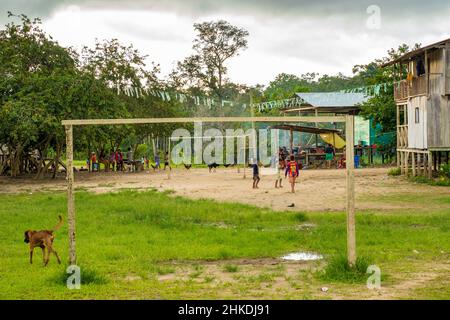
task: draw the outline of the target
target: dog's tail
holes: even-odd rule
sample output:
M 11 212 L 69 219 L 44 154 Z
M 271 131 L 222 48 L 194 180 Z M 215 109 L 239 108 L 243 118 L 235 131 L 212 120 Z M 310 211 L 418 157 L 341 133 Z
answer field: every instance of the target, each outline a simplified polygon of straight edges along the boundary
M 52 230 L 52 231 L 56 231 L 62 226 L 63 222 L 62 216 L 61 215 L 57 216 L 59 217 L 59 221 L 54 227 Z

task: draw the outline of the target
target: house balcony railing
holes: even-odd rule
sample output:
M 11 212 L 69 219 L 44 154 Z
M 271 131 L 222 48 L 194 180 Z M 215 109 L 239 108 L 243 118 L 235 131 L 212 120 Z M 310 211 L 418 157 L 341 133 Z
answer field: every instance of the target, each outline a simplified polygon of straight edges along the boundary
M 406 100 L 407 98 L 427 94 L 427 75 L 425 74 L 418 77 L 413 78 L 412 81 L 404 80 L 399 81 L 394 84 L 394 99 L 397 101 L 402 100 Z
M 408 125 L 400 125 L 398 126 L 397 127 L 397 147 L 400 148 L 407 148 L 408 146 Z

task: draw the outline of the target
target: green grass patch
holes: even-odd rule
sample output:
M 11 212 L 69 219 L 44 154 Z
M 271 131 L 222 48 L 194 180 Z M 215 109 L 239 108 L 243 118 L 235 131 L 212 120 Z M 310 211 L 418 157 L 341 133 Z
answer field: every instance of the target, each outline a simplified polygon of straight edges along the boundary
M 159 275 L 164 275 L 171 274 L 175 273 L 175 268 L 171 266 L 163 265 L 152 265 L 149 267 L 149 271 L 155 273 Z
M 346 214 L 342 212 L 326 212 L 308 213 L 288 211 L 284 212 L 235 203 L 220 203 L 209 200 L 192 200 L 151 190 L 146 192 L 127 191 L 103 194 L 93 194 L 82 191 L 76 191 L 75 205 L 77 210 L 77 258 L 82 268 L 82 290 L 68 290 L 64 285 L 67 278 L 66 266 L 57 264 L 52 255 L 48 267 L 43 266 L 40 250 L 36 250 L 33 266 L 28 263 L 28 247 L 23 241 L 23 232 L 27 229 L 47 229 L 56 225 L 58 213 L 66 217 L 66 194 L 62 192 L 6 195 L 0 194 L 0 257 L 2 257 L 0 279 L 0 299 L 83 299 L 120 298 L 155 299 L 215 297 L 218 293 L 211 288 L 205 293 L 203 285 L 214 285 L 213 277 L 203 271 L 202 260 L 215 260 L 263 258 L 278 258 L 290 252 L 314 252 L 331 258 L 346 252 Z M 444 256 L 450 251 L 449 233 L 450 229 L 450 201 L 442 196 L 418 195 L 412 200 L 440 206 L 434 209 L 385 211 L 369 210 L 356 212 L 357 252 L 360 257 L 373 257 L 374 264 L 383 266 L 383 274 L 389 274 L 389 266 L 401 264 L 406 271 L 414 263 L 429 263 Z M 323 278 L 314 280 L 318 286 L 329 279 L 339 282 L 363 281 L 361 272 L 367 263 L 361 261 L 356 273 L 348 269 L 341 262 L 331 259 Z M 157 275 L 176 273 L 172 261 L 192 262 L 192 267 L 185 273 L 189 281 L 159 281 Z M 63 261 L 68 261 L 67 220 L 62 228 L 56 232 L 55 247 Z M 250 277 L 242 283 L 230 284 L 230 292 L 238 292 L 250 282 L 271 282 L 279 272 Z M 223 272 L 238 273 L 237 266 L 224 262 Z M 315 224 L 314 228 L 296 229 L 300 221 Z M 406 194 L 388 201 L 409 201 Z
M 401 174 L 401 169 L 399 168 L 393 168 L 389 170 L 388 173 L 389 176 L 400 176 Z
M 224 270 L 225 272 L 234 273 L 238 272 L 238 268 L 239 269 L 237 265 L 227 264 L 224 266 Z
M 372 264 L 372 260 L 366 257 L 362 256 L 357 257 L 356 262 L 354 266 L 349 266 L 346 256 L 341 254 L 333 257 L 331 259 L 324 270 L 318 273 L 318 277 L 322 280 L 327 281 L 334 281 L 348 283 L 364 283 L 367 279 L 367 268 Z
M 430 178 L 423 176 L 417 176 L 413 177 L 413 176 L 408 177 L 408 180 L 414 183 L 417 183 L 430 185 L 435 186 L 442 186 L 446 187 L 450 186 L 450 179 L 443 175 L 437 178 Z
M 105 285 L 108 281 L 106 277 L 94 269 L 87 267 L 83 266 L 79 266 L 80 268 L 80 285 Z M 66 268 L 63 269 L 58 273 L 54 276 L 50 278 L 50 281 L 63 286 L 67 286 L 67 279 L 73 274 L 66 272 L 67 265 Z

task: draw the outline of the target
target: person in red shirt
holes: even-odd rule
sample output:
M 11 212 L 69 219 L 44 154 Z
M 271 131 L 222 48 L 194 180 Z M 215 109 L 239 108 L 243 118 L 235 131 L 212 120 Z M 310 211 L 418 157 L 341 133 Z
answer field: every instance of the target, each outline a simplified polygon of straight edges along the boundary
M 98 166 L 96 154 L 95 152 L 92 152 L 91 158 L 92 170 L 93 171 L 99 171 L 98 168 Z
M 291 185 L 291 192 L 294 193 L 295 193 L 295 184 L 296 180 L 299 175 L 299 168 L 298 164 L 295 160 L 294 156 L 292 154 L 290 157 L 290 161 L 287 162 L 286 170 L 285 172 L 285 176 L 289 176 L 289 181 Z

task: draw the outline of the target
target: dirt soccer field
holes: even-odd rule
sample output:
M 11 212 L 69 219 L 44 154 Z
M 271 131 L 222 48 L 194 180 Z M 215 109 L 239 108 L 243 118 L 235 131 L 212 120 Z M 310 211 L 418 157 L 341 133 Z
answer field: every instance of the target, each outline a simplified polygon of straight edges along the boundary
M 102 193 L 127 189 L 141 190 L 154 189 L 161 191 L 170 190 L 179 195 L 194 199 L 213 199 L 219 201 L 236 202 L 270 208 L 274 210 L 315 211 L 345 211 L 345 194 L 346 187 L 345 170 L 306 170 L 301 172 L 295 194 L 289 193 L 289 185 L 287 180 L 283 180 L 283 189 L 274 189 L 275 175 L 270 169 L 263 169 L 261 182 L 258 190 L 252 190 L 251 186 L 252 182 L 251 169 L 246 170 L 246 179 L 243 178 L 243 168 L 239 174 L 236 168 L 220 168 L 211 173 L 206 169 L 192 169 L 188 170 L 178 168 L 172 170 L 170 180 L 167 171 L 144 171 L 137 173 L 100 172 L 96 173 L 80 172 L 75 175 L 76 189 L 81 189 L 94 193 Z M 379 201 L 383 197 L 390 198 L 397 194 L 414 198 L 415 195 L 450 195 L 450 189 L 410 183 L 406 180 L 387 176 L 388 169 L 384 168 L 355 170 L 356 209 L 385 209 L 426 208 L 430 203 L 405 202 Z M 31 179 L 11 179 L 0 176 L 0 189 L 2 193 L 15 193 L 45 191 L 66 190 L 65 178 L 61 176 L 55 180 L 47 179 L 43 181 L 38 181 Z M 294 208 L 288 208 L 292 203 L 296 204 Z

